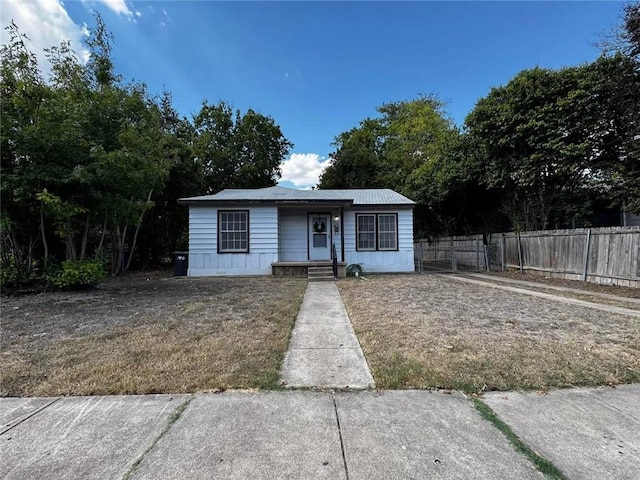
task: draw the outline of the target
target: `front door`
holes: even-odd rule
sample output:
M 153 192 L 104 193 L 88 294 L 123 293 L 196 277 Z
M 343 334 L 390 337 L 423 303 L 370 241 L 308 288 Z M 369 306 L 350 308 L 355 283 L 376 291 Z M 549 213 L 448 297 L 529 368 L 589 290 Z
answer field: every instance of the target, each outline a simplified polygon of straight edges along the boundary
M 309 260 L 331 260 L 331 227 L 330 220 L 331 218 L 329 214 L 308 214 L 308 242 Z

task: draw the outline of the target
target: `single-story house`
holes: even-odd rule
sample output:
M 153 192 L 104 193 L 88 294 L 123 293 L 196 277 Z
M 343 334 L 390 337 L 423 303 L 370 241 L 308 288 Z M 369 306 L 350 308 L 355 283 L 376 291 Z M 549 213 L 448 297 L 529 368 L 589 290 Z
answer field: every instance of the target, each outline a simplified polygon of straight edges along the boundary
M 413 235 L 413 210 L 416 203 L 391 189 L 299 190 L 274 186 L 260 189 L 226 189 L 216 194 L 180 199 L 179 203 L 189 206 L 189 276 L 285 274 L 305 275 L 309 266 L 332 263 L 334 255 L 340 265 L 339 272 L 343 276 L 347 264 L 359 264 L 365 272 L 414 272 Z

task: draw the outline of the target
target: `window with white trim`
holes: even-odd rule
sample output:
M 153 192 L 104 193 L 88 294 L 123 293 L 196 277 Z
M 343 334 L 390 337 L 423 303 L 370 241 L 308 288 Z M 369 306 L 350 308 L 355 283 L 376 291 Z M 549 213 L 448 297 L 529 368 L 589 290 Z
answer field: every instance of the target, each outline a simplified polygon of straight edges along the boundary
M 218 253 L 247 253 L 249 250 L 249 212 L 245 210 L 236 210 L 232 211 L 218 211 Z
M 356 251 L 394 251 L 398 250 L 397 214 L 392 212 L 391 214 L 356 214 Z

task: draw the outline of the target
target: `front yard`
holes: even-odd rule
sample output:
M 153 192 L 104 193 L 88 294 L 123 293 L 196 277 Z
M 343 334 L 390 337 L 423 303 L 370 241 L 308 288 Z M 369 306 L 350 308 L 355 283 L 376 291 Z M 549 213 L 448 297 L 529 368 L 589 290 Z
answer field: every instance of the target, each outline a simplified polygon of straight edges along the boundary
M 299 279 L 251 278 L 175 278 L 162 274 L 146 274 L 142 273 L 109 280 L 96 289 L 83 292 L 51 293 L 2 298 L 2 323 L 0 377 L 0 396 L 40 396 L 114 394 L 177 393 L 232 388 L 269 388 L 277 386 L 280 366 L 307 282 Z
M 640 381 L 640 319 L 494 289 L 429 275 L 399 275 L 395 276 L 372 276 L 365 279 L 347 279 L 338 283 L 342 297 L 375 379 L 378 388 L 442 388 L 476 392 L 485 389 L 545 389 L 575 385 L 601 385 Z

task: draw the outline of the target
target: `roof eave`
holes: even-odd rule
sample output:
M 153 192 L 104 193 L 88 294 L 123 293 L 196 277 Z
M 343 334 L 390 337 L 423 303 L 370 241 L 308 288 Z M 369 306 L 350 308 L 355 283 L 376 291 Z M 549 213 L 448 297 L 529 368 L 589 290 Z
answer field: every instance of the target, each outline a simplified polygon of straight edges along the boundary
M 350 200 L 321 199 L 307 200 L 263 200 L 257 199 L 249 200 L 197 199 L 192 199 L 184 198 L 176 200 L 178 204 L 188 206 L 233 206 L 256 205 L 275 205 L 279 206 L 314 205 L 319 205 L 352 206 L 354 201 Z
M 417 203 L 379 203 L 377 204 L 353 204 L 352 207 L 357 208 L 415 208 Z

